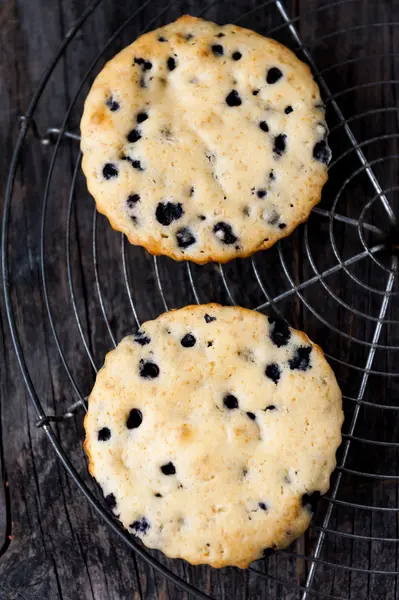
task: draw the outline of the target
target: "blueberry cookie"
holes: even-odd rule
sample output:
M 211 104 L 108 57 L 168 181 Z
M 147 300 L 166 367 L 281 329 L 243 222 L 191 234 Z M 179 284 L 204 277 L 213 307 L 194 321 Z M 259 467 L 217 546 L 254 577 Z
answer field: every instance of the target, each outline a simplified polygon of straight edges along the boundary
M 286 546 L 305 531 L 311 519 L 313 494 L 327 492 L 331 473 L 336 465 L 335 453 L 340 442 L 343 417 L 341 394 L 334 375 L 321 350 L 302 333 L 289 328 L 283 321 L 241 308 L 209 304 L 172 311 L 144 324 L 134 336 L 127 337 L 108 355 L 89 399 L 89 408 L 85 421 L 86 436 L 85 449 L 89 457 L 90 472 L 102 487 L 107 503 L 128 530 L 139 537 L 147 547 L 162 550 L 167 556 L 183 558 L 193 564 L 206 563 L 216 568 L 231 565 L 243 567 L 273 550 Z
M 114 228 L 125 233 L 131 243 L 143 246 L 152 253 L 202 263 L 245 257 L 270 246 L 293 231 L 298 224 L 307 219 L 313 206 L 319 202 L 322 188 L 326 180 L 330 151 L 326 142 L 327 130 L 319 90 L 308 67 L 283 45 L 235 25 L 222 26 L 185 15 L 173 23 L 144 35 L 113 58 L 97 77 L 86 100 L 81 126 L 82 163 L 90 193 L 94 196 L 98 210 L 106 215 Z

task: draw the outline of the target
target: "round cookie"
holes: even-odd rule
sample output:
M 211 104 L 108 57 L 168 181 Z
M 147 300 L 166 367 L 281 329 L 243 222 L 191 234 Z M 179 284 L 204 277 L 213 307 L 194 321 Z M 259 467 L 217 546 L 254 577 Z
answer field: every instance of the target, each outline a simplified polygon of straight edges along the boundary
M 289 328 L 285 322 L 242 308 L 209 304 L 172 311 L 144 324 L 135 335 L 124 338 L 115 350 L 108 354 L 89 399 L 89 408 L 85 421 L 86 436 L 85 449 L 89 457 L 89 470 L 101 486 L 107 503 L 128 530 L 141 538 L 145 546 L 162 550 L 168 557 L 183 558 L 193 564 L 205 563 L 215 567 L 234 565 L 243 568 L 272 549 L 284 547 L 305 531 L 311 521 L 311 495 L 315 492 L 326 493 L 336 461 L 335 454 L 341 441 L 342 399 L 334 374 L 319 348 L 302 333 Z
M 188 259 L 198 263 L 213 261 L 225 262 L 236 257 L 245 257 L 270 246 L 293 231 L 297 225 L 307 219 L 312 208 L 320 199 L 322 187 L 326 181 L 330 151 L 326 142 L 327 130 L 319 90 L 308 67 L 283 45 L 235 25 L 222 26 L 185 15 L 173 23 L 144 35 L 114 57 L 98 75 L 86 100 L 81 125 L 82 164 L 90 193 L 94 196 L 99 211 L 107 216 L 112 226 L 126 235 L 131 243 L 143 246 L 153 254 L 163 254 L 178 260 Z

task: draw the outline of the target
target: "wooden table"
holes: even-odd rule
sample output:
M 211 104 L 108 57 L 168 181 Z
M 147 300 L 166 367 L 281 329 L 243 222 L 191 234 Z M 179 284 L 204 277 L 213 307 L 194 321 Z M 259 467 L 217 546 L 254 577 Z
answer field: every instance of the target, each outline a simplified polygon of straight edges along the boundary
M 326 349 L 347 398 L 344 432 L 355 435 L 345 467 L 335 475 L 341 479 L 322 550 L 313 585 L 320 592 L 354 600 L 399 598 L 398 580 L 394 575 L 362 573 L 362 569 L 398 572 L 397 513 L 391 510 L 398 506 L 398 447 L 371 444 L 358 439 L 398 442 L 398 378 L 363 373 L 361 368 L 398 373 L 398 351 L 370 348 L 377 321 L 387 284 L 398 292 L 397 280 L 368 256 L 350 266 L 350 257 L 365 251 L 355 223 L 378 189 L 366 168 L 350 178 L 362 165 L 341 124 L 330 135 L 335 158 L 344 153 L 346 157 L 333 166 L 320 211 L 310 219 L 309 244 L 315 265 L 309 261 L 303 227 L 281 246 L 286 268 L 297 285 L 315 276 L 314 284 L 283 295 L 291 287 L 276 248 L 249 261 L 235 261 L 225 268 L 223 279 L 217 266 L 193 267 L 191 273 L 201 301 L 235 302 L 274 311 L 256 280 L 257 275 L 272 296 L 283 294 L 276 305 L 293 325 L 303 328 Z M 35 427 L 36 415 L 17 366 L 2 298 L 0 362 L 1 384 L 0 599 L 173 599 L 189 597 L 134 554 L 101 520 L 66 474 L 42 428 Z M 25 360 L 36 391 L 47 413 L 61 415 L 77 398 L 61 360 L 49 321 L 40 268 L 40 223 L 45 182 L 56 138 L 46 129 L 59 126 L 89 64 L 111 35 L 140 5 L 139 0 L 104 0 L 73 40 L 52 74 L 34 116 L 39 134 L 49 141 L 48 146 L 36 137 L 30 124 L 15 182 L 9 231 L 10 294 Z M 45 271 L 49 302 L 60 347 L 83 396 L 89 394 L 95 374 L 112 342 L 102 310 L 106 312 L 115 341 L 136 328 L 124 278 L 120 235 L 112 231 L 102 216 L 96 217 L 79 168 L 74 196 L 68 197 L 79 144 L 71 138 L 61 142 L 50 184 L 45 229 Z M 399 9 L 395 2 L 350 1 L 330 3 L 323 0 L 287 0 L 285 7 L 309 47 L 328 84 L 359 142 L 383 135 L 384 139 L 361 146 L 384 190 L 389 203 L 397 213 L 397 120 L 398 26 L 385 23 L 399 21 Z M 0 0 L 1 78 L 0 140 L 1 201 L 19 126 L 18 117 L 24 113 L 43 72 L 68 31 L 90 3 L 86 0 Z M 249 572 L 229 569 L 218 571 L 164 560 L 174 571 L 217 599 L 301 598 L 291 587 Z M 141 321 L 155 316 L 165 309 L 152 259 L 143 249 L 126 248 L 126 264 L 135 309 Z M 108 58 L 133 39 L 167 2 L 152 0 L 115 40 L 93 68 L 78 97 L 67 123 L 67 131 L 77 132 L 83 101 L 91 80 Z M 167 306 L 174 307 L 195 301 L 186 266 L 162 259 L 157 264 Z M 82 409 L 71 419 L 53 427 L 82 478 L 99 495 L 88 475 L 82 447 Z M 272 35 L 293 47 L 295 42 L 275 4 L 251 14 L 241 22 L 263 33 L 276 27 Z M 304 584 L 310 563 L 289 555 L 274 557 L 257 569 L 294 584 Z M 378 198 L 365 213 L 365 221 L 374 227 L 363 229 L 367 249 L 385 242 L 381 231 L 389 232 L 387 212 Z M 399 347 L 397 298 L 389 295 L 385 317 L 393 321 L 382 326 L 379 344 Z M 232 21 L 261 2 L 241 0 L 212 8 L 205 15 L 220 22 Z M 352 273 L 382 293 L 369 292 L 340 268 L 330 242 L 328 212 L 338 194 L 337 212 L 347 220 L 333 220 L 336 249 Z M 311 535 L 296 545 L 297 553 L 311 552 L 328 504 L 322 499 Z M 172 20 L 184 11 L 198 14 L 206 2 L 190 0 L 167 11 L 160 21 Z M 328 121 L 333 128 L 340 123 L 328 97 Z M 389 251 L 377 255 L 388 269 L 394 265 Z M 333 269 L 324 280 L 329 292 L 317 278 L 316 270 Z M 67 244 L 68 214 L 71 277 L 68 281 Z M 356 508 L 353 504 L 386 507 L 385 511 Z M 93 218 L 96 234 L 96 256 L 93 262 Z M 336 327 L 338 334 L 322 322 L 321 317 Z M 74 300 L 81 330 L 73 311 Z

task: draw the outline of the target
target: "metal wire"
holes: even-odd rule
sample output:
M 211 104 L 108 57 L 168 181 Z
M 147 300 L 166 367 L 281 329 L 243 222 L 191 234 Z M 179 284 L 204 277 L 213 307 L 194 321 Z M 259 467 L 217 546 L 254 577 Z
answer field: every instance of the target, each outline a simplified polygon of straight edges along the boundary
M 251 17 L 255 29 L 258 14 L 270 14 L 271 28 L 260 33 L 288 34 L 296 51 L 310 64 L 324 95 L 324 100 L 338 122 L 331 127 L 330 136 L 343 134 L 348 145 L 336 153 L 330 167 L 331 178 L 339 182 L 338 190 L 331 195 L 326 191 L 326 203 L 314 209 L 311 219 L 327 224 L 332 263 L 321 271 L 318 266 L 319 251 L 312 235 L 316 227 L 305 225 L 298 234 L 309 277 L 297 276 L 291 266 L 289 241 L 281 241 L 274 252 L 281 265 L 279 285 L 271 281 L 267 253 L 256 256 L 246 262 L 257 288 L 258 300 L 250 305 L 257 310 L 272 310 L 284 317 L 287 305 L 295 299 L 309 317 L 308 322 L 349 345 L 350 351 L 326 356 L 347 376 L 359 379 L 357 390 L 343 396 L 348 416 L 337 468 L 330 492 L 320 500 L 317 517 L 306 539 L 307 554 L 290 550 L 277 553 L 276 561 L 290 560 L 302 574 L 300 581 L 275 576 L 268 562 L 264 562 L 265 572 L 251 566 L 249 573 L 300 594 L 301 600 L 308 600 L 311 596 L 347 600 L 344 596 L 326 592 L 318 581 L 319 570 L 325 568 L 368 576 L 396 577 L 399 572 L 394 570 L 358 567 L 324 556 L 324 550 L 331 547 L 330 538 L 366 543 L 399 543 L 399 537 L 356 534 L 339 528 L 338 509 L 392 516 L 396 536 L 396 522 L 399 506 L 361 504 L 355 495 L 349 496 L 345 481 L 355 482 L 359 477 L 374 482 L 390 482 L 397 485 L 399 476 L 393 473 L 379 473 L 378 468 L 363 470 L 350 462 L 351 447 L 361 445 L 373 452 L 396 450 L 399 446 L 396 440 L 380 439 L 356 432 L 365 410 L 375 415 L 399 410 L 399 405 L 378 403 L 366 395 L 371 376 L 393 382 L 399 375 L 394 359 L 382 362 L 377 360 L 380 355 L 397 357 L 399 346 L 393 343 L 394 337 L 383 336 L 385 329 L 398 326 L 398 321 L 391 317 L 390 304 L 399 292 L 397 285 L 398 258 L 395 254 L 386 262 L 386 228 L 373 222 L 370 211 L 380 205 L 392 227 L 396 226 L 396 216 L 388 199 L 399 187 L 381 185 L 375 169 L 385 165 L 386 161 L 399 158 L 396 154 L 369 160 L 366 153 L 371 144 L 395 140 L 399 134 L 390 133 L 358 141 L 353 129 L 361 119 L 397 113 L 397 106 L 376 107 L 355 115 L 344 116 L 344 107 L 347 94 L 398 82 L 394 79 L 370 82 L 343 89 L 331 90 L 325 78 L 338 69 L 366 60 L 399 56 L 394 52 L 346 59 L 325 67 L 316 63 L 311 49 L 329 40 L 369 28 L 396 27 L 398 23 L 370 23 L 328 33 L 308 43 L 301 39 L 299 30 L 302 20 L 311 20 L 311 15 L 291 18 L 281 0 L 267 0 L 233 20 L 238 24 Z M 93 76 L 102 57 L 128 26 L 140 22 L 152 0 L 147 0 L 122 23 L 88 67 L 64 115 L 60 115 L 61 127 L 49 123 L 41 136 L 34 118 L 37 107 L 55 68 L 76 35 L 104 0 L 94 0 L 69 32 L 42 78 L 37 91 L 20 123 L 20 130 L 7 182 L 2 229 L 2 271 L 5 303 L 12 339 L 23 378 L 37 413 L 37 425 L 46 432 L 57 454 L 82 492 L 111 529 L 145 560 L 169 579 L 197 598 L 211 598 L 157 559 L 124 531 L 97 499 L 97 490 L 92 491 L 81 478 L 62 445 L 62 428 L 85 407 L 89 389 L 84 390 L 68 360 L 51 301 L 51 292 L 48 286 L 46 240 L 49 206 L 53 199 L 52 180 L 63 142 L 74 144 L 81 138 L 69 125 L 74 110 L 80 111 L 79 99 L 85 82 Z M 29 129 L 35 135 L 30 144 L 39 142 L 52 150 L 43 197 L 40 248 L 42 290 L 51 332 L 71 389 L 71 399 L 57 415 L 45 410 L 32 382 L 18 331 L 11 294 L 15 274 L 11 272 L 9 259 L 14 249 L 8 245 L 15 177 Z M 65 302 L 65 312 L 70 308 L 82 343 L 83 358 L 95 374 L 97 369 L 94 350 L 84 322 L 93 318 L 87 306 L 81 306 L 78 289 L 74 285 L 73 228 L 77 208 L 74 199 L 80 174 L 81 154 L 77 153 L 68 196 L 65 255 L 56 256 L 60 269 L 65 269 L 69 295 Z M 99 314 L 114 347 L 119 340 L 111 325 L 107 300 L 104 294 L 98 248 L 99 226 L 108 226 L 93 208 L 91 245 L 96 297 L 99 305 Z M 137 328 L 141 325 L 135 300 L 144 293 L 134 283 L 134 264 L 128 256 L 128 245 L 121 235 L 120 257 L 126 300 Z M 348 188 L 365 176 L 375 192 L 360 203 L 358 217 L 346 214 Z M 335 323 L 332 310 L 321 314 L 316 301 L 318 295 L 362 324 L 356 336 Z M 168 275 L 174 267 L 185 273 L 191 298 L 197 303 L 216 300 L 206 296 L 197 279 L 199 269 L 188 264 L 167 266 Z M 217 271 L 220 278 L 222 299 L 233 305 L 242 294 L 232 275 L 234 267 L 220 265 Z M 169 304 L 163 281 L 164 259 L 153 257 L 154 290 L 164 310 L 168 310 Z M 348 234 L 358 236 L 360 251 L 344 259 L 339 249 L 343 226 Z M 357 273 L 357 266 L 365 264 L 385 275 L 385 289 L 377 289 L 369 278 L 364 282 Z M 368 308 L 352 305 L 341 293 L 342 287 L 336 283 L 338 275 L 344 286 L 353 286 L 356 294 L 369 296 Z M 137 34 L 152 28 L 162 19 L 168 22 L 168 11 L 181 3 L 175 0 L 166 4 Z M 228 21 L 227 0 L 208 2 L 198 14 L 206 18 L 213 6 L 225 10 Z M 320 6 L 314 13 L 324 12 L 359 0 L 340 0 Z M 343 165 L 354 158 L 359 162 L 344 178 L 339 174 Z M 370 297 L 380 302 L 377 314 L 372 311 Z M 51 426 L 58 422 L 58 434 Z

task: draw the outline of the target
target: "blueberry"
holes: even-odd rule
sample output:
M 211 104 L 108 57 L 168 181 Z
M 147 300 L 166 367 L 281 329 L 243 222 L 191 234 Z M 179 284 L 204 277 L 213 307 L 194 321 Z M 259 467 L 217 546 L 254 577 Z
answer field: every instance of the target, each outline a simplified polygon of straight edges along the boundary
M 162 498 L 163 497 L 162 494 L 158 493 L 155 493 L 154 496 L 158 498 Z
M 176 67 L 176 62 L 174 58 L 173 57 L 169 57 L 167 61 L 167 66 L 170 71 L 173 71 Z
M 202 215 L 199 215 L 198 217 L 200 221 L 202 221 L 206 220 L 206 216 Z
M 268 84 L 273 84 L 277 82 L 283 75 L 282 71 L 278 68 L 277 67 L 273 67 L 269 69 L 267 73 L 266 80 Z
M 139 129 L 132 129 L 127 136 L 127 140 L 131 143 L 134 143 L 141 139 L 141 137 L 142 137 L 140 132 Z
M 118 176 L 118 169 L 115 164 L 111 163 L 106 163 L 103 168 L 103 177 L 107 180 L 114 178 Z
M 146 379 L 152 379 L 158 377 L 159 373 L 159 368 L 155 363 L 141 359 L 139 365 L 139 372 L 140 376 Z
M 152 63 L 149 61 L 145 61 L 143 67 L 144 70 L 150 70 L 152 67 Z
M 221 32 L 215 37 L 221 38 L 225 36 L 226 35 L 222 32 Z
M 117 505 L 116 500 L 114 494 L 110 493 L 112 494 L 108 494 L 105 498 L 105 502 L 107 505 L 109 509 L 113 510 L 116 506 Z
M 131 209 L 133 208 L 136 203 L 140 201 L 140 195 L 138 194 L 130 194 L 127 199 L 126 203 L 128 208 Z
M 267 507 L 266 503 L 262 502 L 259 502 L 258 505 L 261 510 L 266 511 L 268 507 Z
M 271 411 L 277 410 L 277 407 L 274 405 L 268 405 L 264 410 L 265 412 L 270 410 Z
M 310 494 L 304 494 L 302 497 L 301 502 L 303 507 L 307 508 L 310 512 L 315 513 L 316 511 L 317 504 L 321 496 L 320 492 L 316 491 Z
M 236 61 L 240 60 L 242 58 L 242 54 L 238 51 L 237 51 L 232 54 L 232 59 Z
M 269 132 L 269 128 L 266 122 L 265 121 L 261 121 L 259 124 L 260 129 L 265 132 Z
M 242 103 L 241 99 L 237 91 L 233 89 L 226 97 L 226 103 L 231 107 L 236 107 L 241 105 Z
M 281 223 L 277 226 L 279 226 L 279 229 L 283 230 L 284 229 L 287 227 L 286 223 Z
M 285 114 L 287 114 L 287 115 L 293 112 L 293 107 L 291 105 L 287 105 L 289 106 L 286 106 L 284 110 Z
M 128 430 L 137 428 L 141 425 L 143 418 L 142 414 L 140 410 L 136 408 L 135 408 L 130 411 L 130 412 L 126 421 L 126 426 Z
M 269 174 L 270 181 L 271 180 L 275 180 L 276 178 L 276 177 L 273 170 L 271 170 Z
M 177 203 L 167 202 L 164 203 L 160 202 L 156 209 L 156 218 L 159 223 L 164 226 L 168 226 L 175 220 L 179 220 L 184 213 L 181 203 Z
M 238 409 L 239 405 L 237 398 L 233 395 L 231 394 L 227 394 L 229 395 L 224 396 L 223 401 L 224 406 L 228 409 L 231 410 Z
M 288 362 L 291 370 L 296 370 L 305 371 L 311 368 L 310 361 L 310 355 L 312 350 L 312 346 L 301 346 L 297 347 L 293 356 Z
M 166 42 L 168 41 L 165 37 L 161 36 L 159 36 L 158 39 L 158 41 L 162 42 Z
M 280 134 L 274 138 L 274 143 L 273 152 L 279 156 L 280 156 L 285 152 L 286 148 L 286 142 L 287 136 L 284 134 Z
M 191 334 L 186 334 L 181 340 L 181 345 L 186 348 L 188 348 L 193 347 L 196 343 L 196 338 Z
M 269 317 L 268 320 L 271 326 L 269 335 L 273 343 L 278 347 L 287 345 L 289 341 L 291 336 L 291 332 L 287 323 L 283 320 L 279 318 L 275 318 Z
M 110 96 L 107 100 L 106 103 L 107 107 L 113 112 L 119 110 L 120 106 L 120 104 L 112 97 L 114 96 Z
M 267 193 L 265 189 L 258 189 L 256 193 L 257 197 L 261 199 L 265 197 Z
M 128 161 L 132 166 L 134 168 L 140 171 L 144 171 L 144 169 L 141 164 L 140 160 L 134 159 L 128 156 L 121 156 L 122 160 Z
M 148 114 L 145 112 L 139 112 L 137 115 L 136 119 L 139 124 L 147 120 L 148 118 Z
M 143 58 L 136 58 L 135 56 L 134 60 L 134 64 L 139 64 L 137 65 L 143 66 L 145 61 L 144 60 Z
M 216 317 L 213 317 L 208 314 L 205 314 L 204 317 L 206 323 L 209 323 L 216 320 Z
M 224 54 L 224 50 L 222 45 L 218 44 L 215 44 L 211 46 L 212 52 L 217 56 L 221 56 Z
M 174 464 L 172 462 L 168 462 L 160 467 L 161 470 L 163 474 L 167 476 L 172 475 L 173 475 L 177 472 L 176 471 Z
M 260 90 L 258 89 L 254 90 L 253 89 L 252 95 L 257 96 Z
M 101 441 L 107 441 L 109 440 L 111 436 L 111 432 L 109 428 L 105 427 L 102 427 L 98 432 L 98 440 Z
M 331 151 L 325 140 L 321 140 L 315 144 L 313 151 L 313 158 L 323 163 L 324 164 L 328 165 L 331 159 Z
M 134 336 L 134 341 L 140 345 L 143 346 L 149 344 L 151 341 L 150 337 L 149 337 L 142 331 L 140 330 L 136 332 Z
M 194 187 L 190 187 L 189 194 L 190 198 L 191 197 L 193 196 L 195 191 Z
M 237 237 L 233 232 L 231 226 L 226 223 L 222 222 L 218 222 L 213 228 L 214 233 L 224 244 L 229 245 L 233 244 L 238 241 Z
M 188 247 L 196 242 L 196 238 L 195 237 L 189 228 L 185 227 L 183 227 L 176 232 L 176 236 L 177 242 L 179 247 L 184 249 Z
M 212 347 L 213 345 L 213 341 L 208 341 L 207 343 L 207 347 Z
M 255 420 L 256 419 L 256 415 L 255 414 L 251 412 L 248 412 L 246 413 L 248 417 L 252 420 Z
M 144 516 L 140 519 L 135 521 L 130 525 L 129 524 L 129 528 L 136 532 L 137 534 L 141 533 L 141 534 L 145 535 L 150 527 L 150 524 Z
M 265 371 L 265 375 L 270 379 L 277 385 L 281 375 L 281 370 L 278 364 L 274 363 L 270 363 L 266 368 Z

